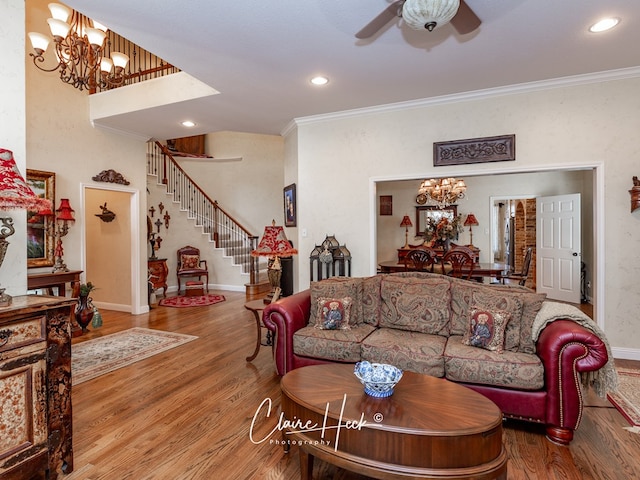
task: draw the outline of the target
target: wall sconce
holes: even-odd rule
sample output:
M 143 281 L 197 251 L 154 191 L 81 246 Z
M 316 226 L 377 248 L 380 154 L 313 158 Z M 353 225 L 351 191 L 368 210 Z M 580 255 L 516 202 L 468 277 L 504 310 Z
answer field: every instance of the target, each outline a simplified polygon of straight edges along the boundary
M 106 203 L 102 206 L 99 207 L 103 210 L 101 214 L 95 214 L 95 216 L 99 217 L 102 221 L 108 223 L 114 220 L 116 216 L 116 214 L 108 209 L 107 207 L 107 203 L 105 202 Z

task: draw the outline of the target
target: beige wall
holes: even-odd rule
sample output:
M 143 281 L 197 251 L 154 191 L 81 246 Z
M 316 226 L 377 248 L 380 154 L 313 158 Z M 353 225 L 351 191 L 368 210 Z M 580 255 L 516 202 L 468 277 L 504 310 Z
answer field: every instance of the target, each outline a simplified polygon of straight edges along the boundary
M 640 215 L 629 213 L 629 191 L 632 176 L 636 175 L 640 148 L 640 81 L 637 74 L 629 79 L 625 76 L 607 81 L 602 78 L 573 85 L 524 90 L 488 96 L 459 97 L 455 102 L 429 102 L 409 108 L 382 108 L 299 120 L 297 137 L 299 210 L 298 232 L 307 228 L 308 238 L 298 235 L 300 252 L 308 252 L 329 233 L 336 235 L 352 251 L 354 276 L 372 275 L 376 264 L 376 182 L 385 180 L 418 179 L 429 177 L 482 175 L 517 170 L 527 171 L 598 164 L 603 176 L 604 208 L 594 213 L 602 218 L 596 234 L 602 236 L 601 248 L 605 255 L 601 277 L 603 298 L 597 299 L 604 313 L 598 318 L 618 352 L 628 355 L 638 355 L 640 335 L 635 321 L 640 302 L 637 280 L 640 269 L 640 257 L 628 254 L 640 245 Z M 453 167 L 432 167 L 432 142 L 516 133 L 516 161 Z M 298 290 L 309 285 L 308 267 L 302 261 L 298 267 Z M 526 193 L 527 184 L 520 188 Z M 600 192 L 595 191 L 595 202 Z
M 132 287 L 131 262 L 132 253 L 131 236 L 131 217 L 130 210 L 131 194 L 126 192 L 113 191 L 88 187 L 84 191 L 84 212 L 86 259 L 85 273 L 87 281 L 91 281 L 97 288 L 91 295 L 94 301 L 109 309 L 124 310 L 131 305 L 132 299 L 131 291 Z M 117 214 L 112 222 L 104 222 L 96 215 L 102 212 L 100 206 L 107 202 L 107 208 Z

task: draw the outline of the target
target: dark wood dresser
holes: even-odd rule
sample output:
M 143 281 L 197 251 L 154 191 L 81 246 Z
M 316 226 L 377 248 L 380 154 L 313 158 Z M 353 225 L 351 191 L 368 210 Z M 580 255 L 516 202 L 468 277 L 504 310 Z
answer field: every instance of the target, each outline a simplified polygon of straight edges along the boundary
M 70 473 L 73 469 L 71 380 L 71 339 L 70 316 L 76 299 L 48 296 L 26 295 L 14 297 L 11 306 L 0 308 L 0 423 L 2 430 L 0 437 L 0 477 L 4 480 L 28 480 L 39 474 L 54 480 L 61 473 Z

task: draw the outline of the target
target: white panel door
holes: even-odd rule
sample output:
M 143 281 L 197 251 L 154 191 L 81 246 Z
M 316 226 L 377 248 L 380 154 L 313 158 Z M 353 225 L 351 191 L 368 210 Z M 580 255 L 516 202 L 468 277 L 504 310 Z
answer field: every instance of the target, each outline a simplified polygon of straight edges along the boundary
M 537 292 L 546 293 L 548 298 L 575 303 L 580 303 L 581 297 L 581 236 L 580 213 L 580 194 L 570 194 L 557 196 L 537 198 Z

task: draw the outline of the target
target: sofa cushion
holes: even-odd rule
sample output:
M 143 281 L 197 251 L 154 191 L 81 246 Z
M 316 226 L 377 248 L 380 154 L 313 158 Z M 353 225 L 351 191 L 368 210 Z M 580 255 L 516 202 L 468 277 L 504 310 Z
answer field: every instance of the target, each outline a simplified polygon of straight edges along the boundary
M 507 340 L 504 348 L 507 350 L 533 354 L 536 354 L 536 347 L 532 337 L 532 326 L 537 314 L 546 298 L 546 294 L 539 294 L 526 287 L 518 285 L 492 285 L 488 288 L 505 292 L 518 296 L 523 303 L 523 307 L 521 319 L 518 330 L 518 341 L 516 346 L 512 346 Z M 511 325 L 508 325 L 506 337 L 509 338 Z
M 524 297 L 524 292 L 518 292 L 514 290 L 505 290 L 468 281 L 451 278 L 451 335 L 464 335 L 470 315 L 469 310 L 472 306 L 494 310 L 503 310 L 511 313 L 511 318 L 506 327 L 505 334 L 504 350 L 513 351 L 518 351 L 521 340 L 521 327 L 523 307 L 523 301 L 526 301 L 528 306 L 533 305 L 534 297 Z M 532 311 L 528 307 L 527 312 Z
M 296 355 L 318 358 L 332 361 L 347 362 L 356 362 L 361 360 L 361 342 L 365 338 L 376 328 L 367 324 L 361 324 L 346 330 L 322 330 L 318 329 L 313 326 L 307 326 L 295 332 L 293 336 L 293 350 Z
M 444 353 L 445 377 L 451 381 L 496 386 L 514 389 L 527 390 L 537 390 L 544 387 L 544 369 L 540 358 L 532 354 L 505 351 L 501 354 L 487 350 L 464 345 L 461 336 L 456 335 L 448 338 Z
M 463 336 L 462 343 L 465 345 L 483 348 L 499 353 L 503 353 L 505 329 L 511 317 L 510 313 L 502 310 L 489 310 L 481 308 L 472 307 L 466 331 Z
M 350 328 L 350 318 L 353 301 L 352 297 L 334 298 L 328 298 L 322 297 L 318 299 L 316 307 L 317 309 L 317 319 L 316 328 L 328 330 L 345 330 Z
M 362 323 L 362 294 L 363 278 L 339 277 L 331 277 L 331 278 L 316 282 L 312 282 L 310 287 L 311 301 L 312 308 L 310 314 L 309 325 L 314 325 L 319 321 L 316 307 L 319 298 L 338 298 L 351 297 L 353 300 L 353 307 L 351 313 L 351 324 L 356 325 Z
M 440 336 L 388 328 L 380 328 L 363 340 L 362 345 L 362 359 L 374 362 L 391 364 L 403 370 L 416 372 L 438 377 L 444 377 L 444 367 L 443 354 L 447 338 Z
M 380 296 L 381 284 L 383 276 L 381 275 L 376 275 L 374 276 L 363 278 L 362 309 L 363 321 L 374 326 L 378 326 L 380 317 L 381 301 Z
M 445 277 L 435 278 L 417 278 L 383 277 L 381 287 L 381 307 L 380 326 L 436 335 L 449 335 L 449 309 L 450 299 L 449 282 Z

